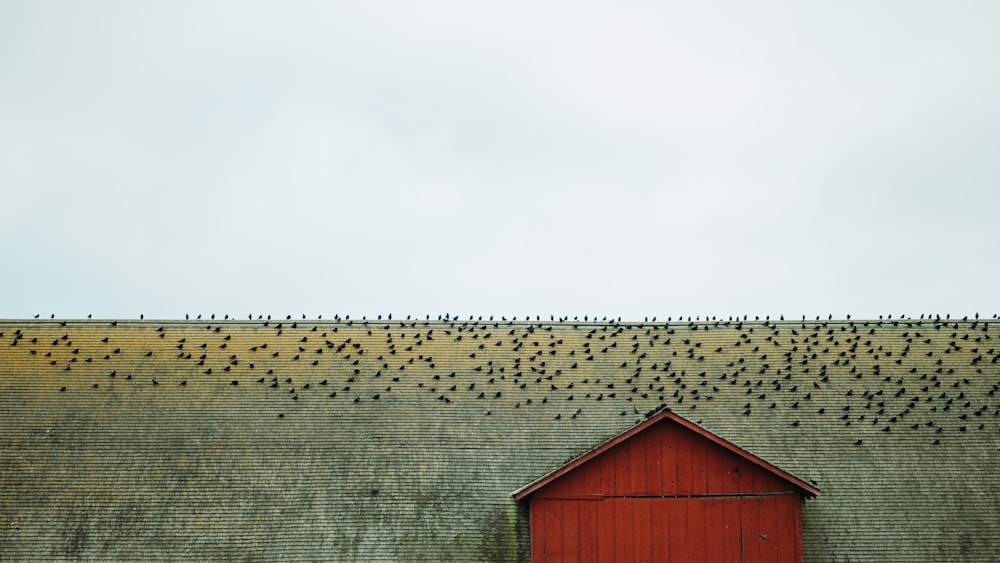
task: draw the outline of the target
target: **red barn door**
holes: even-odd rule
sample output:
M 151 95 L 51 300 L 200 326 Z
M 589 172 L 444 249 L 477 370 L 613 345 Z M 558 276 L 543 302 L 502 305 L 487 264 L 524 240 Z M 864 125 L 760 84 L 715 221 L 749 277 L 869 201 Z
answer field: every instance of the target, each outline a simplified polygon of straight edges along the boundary
M 680 498 L 609 498 L 594 500 L 566 499 L 532 499 L 531 515 L 532 560 L 536 562 L 785 562 L 801 561 L 801 548 L 798 529 L 787 524 L 798 519 L 798 494 L 752 498 L 702 497 Z

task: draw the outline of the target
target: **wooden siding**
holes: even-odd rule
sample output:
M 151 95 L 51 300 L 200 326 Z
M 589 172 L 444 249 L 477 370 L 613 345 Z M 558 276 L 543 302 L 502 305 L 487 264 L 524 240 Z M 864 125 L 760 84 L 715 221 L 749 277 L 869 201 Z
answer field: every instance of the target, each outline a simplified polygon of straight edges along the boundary
M 531 535 L 533 539 L 532 561 L 550 563 L 587 562 L 776 562 L 801 560 L 800 528 L 791 524 L 799 519 L 799 495 L 785 495 L 750 497 L 676 497 L 672 498 L 614 497 L 574 500 L 537 499 L 532 501 Z
M 533 561 L 551 563 L 596 561 L 635 562 L 686 561 L 796 562 L 802 559 L 800 507 L 801 493 L 797 487 L 753 463 L 671 421 L 663 420 L 544 486 L 529 497 Z
M 669 421 L 663 421 L 615 447 L 572 472 L 562 476 L 534 494 L 533 499 L 550 499 L 584 495 L 627 496 L 666 496 L 733 495 L 794 492 L 795 487 L 752 463 L 728 451 Z

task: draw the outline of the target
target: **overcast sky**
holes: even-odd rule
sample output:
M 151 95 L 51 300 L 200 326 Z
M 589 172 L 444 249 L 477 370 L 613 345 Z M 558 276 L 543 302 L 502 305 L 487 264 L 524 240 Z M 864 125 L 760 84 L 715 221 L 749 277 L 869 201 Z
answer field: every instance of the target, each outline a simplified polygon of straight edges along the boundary
M 758 315 L 861 317 L 1000 313 L 1000 3 L 994 1 L 686 2 L 394 2 L 0 1 L 0 317 L 183 318 L 185 314 L 315 316 L 440 315 L 651 317 Z

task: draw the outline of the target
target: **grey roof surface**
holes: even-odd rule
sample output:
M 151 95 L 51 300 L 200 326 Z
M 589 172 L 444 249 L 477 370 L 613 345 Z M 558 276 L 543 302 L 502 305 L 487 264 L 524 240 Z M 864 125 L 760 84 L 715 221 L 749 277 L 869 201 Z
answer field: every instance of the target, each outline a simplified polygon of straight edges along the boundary
M 721 437 L 819 487 L 819 497 L 803 503 L 805 561 L 995 561 L 1000 549 L 1000 420 L 999 321 L 950 320 L 643 323 L 550 323 L 443 321 L 284 321 L 280 322 L 72 321 L 0 321 L 0 560 L 179 560 L 524 561 L 530 554 L 526 511 L 509 494 L 632 426 L 663 404 Z

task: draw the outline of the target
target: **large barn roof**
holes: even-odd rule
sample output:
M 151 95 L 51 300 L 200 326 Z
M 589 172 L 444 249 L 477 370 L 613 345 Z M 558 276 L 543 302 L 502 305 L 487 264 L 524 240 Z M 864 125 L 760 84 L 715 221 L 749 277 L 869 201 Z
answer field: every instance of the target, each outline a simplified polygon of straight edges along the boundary
M 632 323 L 432 321 L 0 321 L 0 559 L 172 559 L 509 560 L 529 557 L 526 512 L 508 495 L 629 428 L 663 405 L 751 453 L 816 485 L 823 493 L 803 507 L 803 541 L 806 561 L 990 561 L 1000 549 L 1000 397 L 999 321 L 943 320 Z

